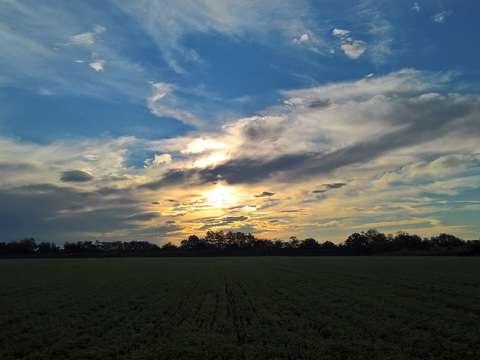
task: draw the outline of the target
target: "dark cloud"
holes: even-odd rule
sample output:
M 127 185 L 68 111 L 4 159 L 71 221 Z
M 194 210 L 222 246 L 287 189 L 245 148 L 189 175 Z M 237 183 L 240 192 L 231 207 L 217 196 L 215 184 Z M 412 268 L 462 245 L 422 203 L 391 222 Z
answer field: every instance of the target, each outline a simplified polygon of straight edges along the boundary
M 160 226 L 144 228 L 131 231 L 132 236 L 138 237 L 146 239 L 151 242 L 156 238 L 162 238 L 176 232 L 180 231 L 184 229 L 184 227 L 178 224 L 170 224 L 166 226 Z
M 99 194 L 104 196 L 115 195 L 128 195 L 131 191 L 132 190 L 127 188 L 107 187 L 102 187 L 94 191 L 96 192 L 94 193 Z
M 133 221 L 147 221 L 160 217 L 160 214 L 155 212 L 144 212 L 146 213 L 141 213 L 132 215 L 126 218 L 126 220 Z
M 93 176 L 87 172 L 80 170 L 70 170 L 72 171 L 68 171 L 62 172 L 60 179 L 63 182 L 87 182 L 93 180 Z
M 0 165 L 0 172 L 1 174 L 10 173 L 17 173 L 32 172 L 38 169 L 37 168 L 37 167 L 33 165 L 24 163 L 9 163 L 1 162 Z
M 156 201 L 155 202 L 151 202 L 151 204 L 158 205 L 160 205 L 160 203 Z
M 474 99 L 434 98 L 421 99 L 390 99 L 391 111 L 385 114 L 381 120 L 392 125 L 385 133 L 376 134 L 359 142 L 338 148 L 332 151 L 285 154 L 273 159 L 265 160 L 260 158 L 234 157 L 222 164 L 204 169 L 175 169 L 168 171 L 161 179 L 139 186 L 151 190 L 173 185 L 198 185 L 216 181 L 220 178 L 231 185 L 258 183 L 271 178 L 284 182 L 295 182 L 317 175 L 329 174 L 338 169 L 349 165 L 366 163 L 397 149 L 406 148 L 435 140 L 451 134 L 466 137 L 477 137 L 480 130 L 478 119 L 474 115 L 480 111 L 480 107 Z M 268 129 L 265 122 L 258 121 L 245 127 L 244 131 L 249 134 L 248 139 L 255 140 L 267 137 Z M 325 189 L 315 189 L 316 193 L 346 186 L 342 183 L 325 184 Z M 360 127 L 364 115 L 358 114 L 358 123 Z M 277 131 L 272 129 L 268 136 Z
M 347 185 L 346 183 L 333 183 L 329 184 L 324 184 L 325 187 L 329 189 L 336 189 L 341 188 Z
M 66 241 L 91 240 L 88 235 L 78 235 L 83 232 L 96 233 L 107 233 L 124 230 L 134 231 L 138 226 L 128 221 L 129 215 L 142 212 L 140 203 L 134 199 L 128 198 L 113 199 L 104 197 L 97 193 L 93 196 L 84 196 L 85 194 L 68 187 L 59 187 L 48 184 L 39 184 L 18 187 L 0 191 L 0 241 L 9 241 L 21 239 L 25 237 L 33 237 L 38 241 L 54 241 L 60 244 Z M 83 211 L 86 209 L 95 209 L 88 211 Z M 102 239 L 102 235 L 95 238 Z M 106 242 L 111 239 L 106 237 Z
M 240 221 L 244 221 L 248 220 L 248 217 L 244 216 L 227 216 L 229 217 L 222 218 L 222 222 L 226 224 L 227 224 Z
M 266 179 L 274 173 L 280 171 L 293 170 L 300 164 L 308 160 L 311 155 L 307 153 L 308 154 L 289 154 L 281 156 L 268 162 L 243 158 L 233 159 L 214 168 L 201 170 L 199 173 L 199 178 L 206 182 L 213 181 L 211 180 L 219 177 L 219 176 L 230 184 L 251 183 L 256 183 Z
M 346 183 L 332 183 L 330 184 L 323 184 L 323 187 L 326 189 L 318 190 L 313 190 L 312 193 L 315 194 L 319 194 L 327 192 L 328 190 L 337 189 L 341 188 L 347 185 Z
M 330 106 L 331 102 L 329 99 L 320 99 L 313 101 L 307 106 L 310 108 L 322 108 Z
M 255 195 L 253 196 L 258 198 L 261 197 L 269 197 L 275 195 L 275 193 L 269 192 L 264 192 L 266 191 L 262 192 L 263 193 Z
M 157 189 L 174 185 L 181 185 L 192 181 L 194 178 L 198 170 L 192 169 L 170 169 L 161 179 L 157 180 L 143 184 L 138 187 L 140 189 L 157 190 Z
M 199 229 L 202 230 L 207 230 L 214 227 L 227 227 L 231 224 L 246 221 L 250 219 L 246 216 L 228 216 L 224 217 L 211 217 L 205 218 L 195 219 L 189 222 L 205 224 Z
M 258 119 L 251 121 L 247 123 L 241 128 L 241 132 L 248 141 L 253 142 L 257 142 L 265 140 L 274 140 L 283 133 L 286 131 L 286 127 L 283 123 L 273 122 L 266 118 L 258 118 Z

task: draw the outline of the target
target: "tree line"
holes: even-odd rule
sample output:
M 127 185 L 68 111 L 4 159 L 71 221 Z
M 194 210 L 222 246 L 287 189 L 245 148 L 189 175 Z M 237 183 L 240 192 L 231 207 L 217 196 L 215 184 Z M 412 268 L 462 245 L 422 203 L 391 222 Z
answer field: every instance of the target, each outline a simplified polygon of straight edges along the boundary
M 192 235 L 185 239 L 178 245 L 168 242 L 160 246 L 146 241 L 132 241 L 128 242 L 114 241 L 110 242 L 90 241 L 66 242 L 62 247 L 50 242 L 42 242 L 38 243 L 32 238 L 0 244 L 0 257 L 71 257 L 136 256 L 237 256 L 244 255 L 248 256 L 261 255 L 313 255 L 317 256 L 328 255 L 480 255 L 480 240 L 470 240 L 466 241 L 450 234 L 441 233 L 440 235 L 427 238 L 401 231 L 394 234 L 385 234 L 373 229 L 364 232 L 351 234 L 344 242 L 338 244 L 328 241 L 321 243 L 311 237 L 301 240 L 294 236 L 287 241 L 276 239 L 260 239 L 251 234 L 247 234 L 240 232 L 208 231 L 204 237 Z

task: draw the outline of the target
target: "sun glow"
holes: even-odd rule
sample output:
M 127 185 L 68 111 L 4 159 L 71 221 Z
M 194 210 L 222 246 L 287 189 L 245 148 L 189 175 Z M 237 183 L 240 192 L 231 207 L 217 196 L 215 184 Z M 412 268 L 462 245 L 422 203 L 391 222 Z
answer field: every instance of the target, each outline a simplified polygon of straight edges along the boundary
M 224 160 L 228 159 L 227 155 L 223 153 L 216 153 L 208 157 L 198 160 L 195 161 L 194 166 L 199 167 L 206 167 L 210 165 L 215 165 Z
M 232 189 L 221 185 L 217 185 L 214 189 L 204 194 L 204 198 L 206 199 L 206 203 L 210 205 L 219 207 L 233 204 L 239 199 L 232 194 Z

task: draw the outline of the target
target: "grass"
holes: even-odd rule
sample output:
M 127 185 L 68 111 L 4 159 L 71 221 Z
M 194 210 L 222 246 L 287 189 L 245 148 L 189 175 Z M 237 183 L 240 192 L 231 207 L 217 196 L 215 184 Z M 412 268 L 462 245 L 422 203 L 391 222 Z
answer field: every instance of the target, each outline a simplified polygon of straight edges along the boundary
M 331 359 L 480 359 L 480 258 L 447 257 L 300 257 L 242 258 L 41 259 L 0 260 L 0 359 Z

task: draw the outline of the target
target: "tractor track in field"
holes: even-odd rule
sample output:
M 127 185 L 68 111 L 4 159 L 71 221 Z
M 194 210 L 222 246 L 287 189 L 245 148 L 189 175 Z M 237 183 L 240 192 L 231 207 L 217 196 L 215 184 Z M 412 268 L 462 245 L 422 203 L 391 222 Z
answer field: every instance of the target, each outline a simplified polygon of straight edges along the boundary
M 218 311 L 219 301 L 220 297 L 218 293 L 215 297 L 215 305 L 211 321 L 210 320 L 209 327 L 211 329 L 213 329 L 217 316 Z
M 239 311 L 238 304 L 238 299 L 233 290 L 231 285 L 227 280 L 226 276 L 224 274 L 224 289 L 227 299 L 227 317 L 232 319 L 234 329 L 237 340 L 237 345 L 241 345 L 245 344 L 246 337 L 245 324 L 245 319 Z

